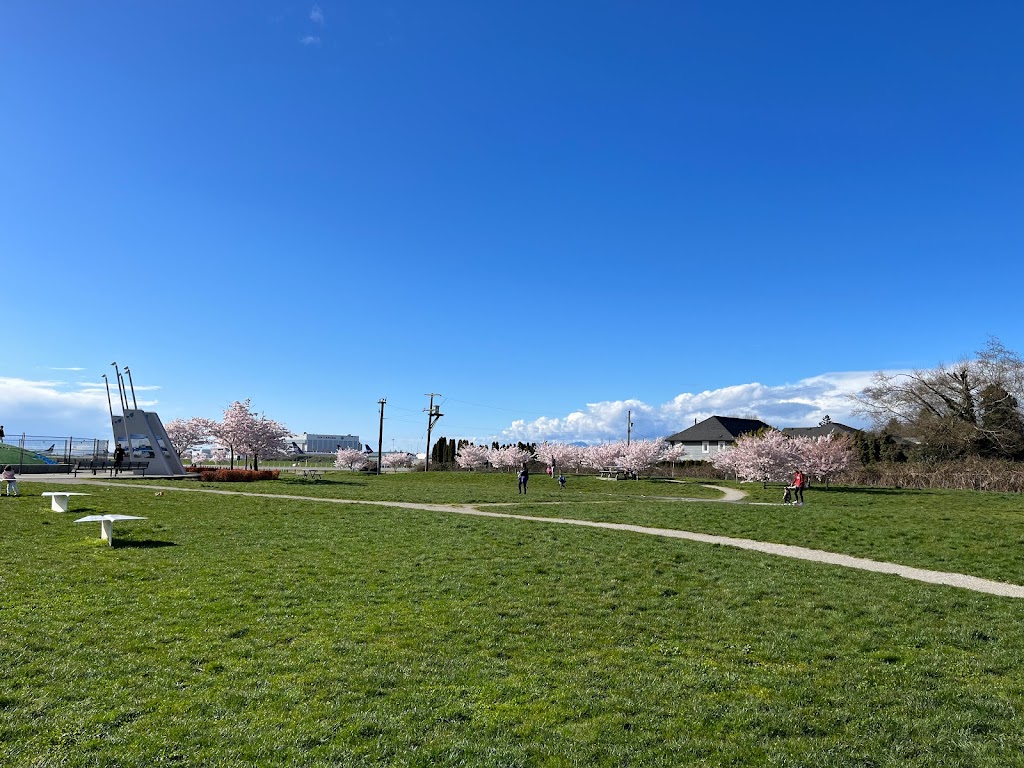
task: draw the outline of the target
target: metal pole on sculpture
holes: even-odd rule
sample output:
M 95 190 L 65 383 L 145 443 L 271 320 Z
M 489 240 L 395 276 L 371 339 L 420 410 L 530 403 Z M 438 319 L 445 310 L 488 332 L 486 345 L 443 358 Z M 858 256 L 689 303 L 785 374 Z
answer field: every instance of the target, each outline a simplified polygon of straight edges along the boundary
M 133 408 L 138 411 L 136 398 L 135 396 L 133 382 L 130 370 L 128 366 L 125 366 L 124 370 L 128 375 L 129 384 L 131 389 L 133 404 Z
M 128 429 L 127 416 L 127 402 L 123 384 L 123 380 L 120 371 L 117 366 L 116 361 L 110 363 L 115 369 L 118 385 L 120 401 L 122 406 L 122 420 L 124 427 L 125 435 L 128 451 L 128 460 L 131 461 L 133 452 L 130 434 Z
M 115 361 L 110 364 L 115 368 L 116 380 L 119 393 L 119 402 L 121 405 L 123 414 L 127 411 L 127 404 L 123 388 L 123 382 L 120 370 L 117 366 L 116 361 Z
M 111 424 L 113 424 L 113 417 L 112 404 L 109 386 L 109 380 L 106 374 L 101 374 L 105 382 L 106 391 L 108 403 L 108 410 L 111 420 Z M 98 445 L 94 443 L 93 459 L 98 458 Z M 115 444 L 117 441 L 117 437 L 115 434 Z
M 112 404 L 110 392 L 109 387 L 109 381 L 107 375 L 103 373 L 102 377 L 105 381 L 106 391 L 108 403 L 108 409 L 111 420 L 113 419 Z

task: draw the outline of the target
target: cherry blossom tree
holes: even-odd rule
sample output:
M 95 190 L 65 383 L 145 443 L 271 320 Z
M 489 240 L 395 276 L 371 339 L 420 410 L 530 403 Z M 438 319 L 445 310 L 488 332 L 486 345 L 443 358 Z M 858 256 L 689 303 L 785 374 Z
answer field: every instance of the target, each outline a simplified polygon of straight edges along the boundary
M 664 440 L 643 440 L 633 441 L 627 446 L 622 446 L 622 454 L 617 458 L 616 465 L 631 473 L 638 479 L 640 474 L 648 471 L 660 461 L 666 448 Z
M 732 448 L 718 453 L 712 460 L 712 464 L 720 469 L 734 471 L 741 481 L 761 481 L 766 488 L 768 482 L 788 479 L 788 475 L 800 466 L 801 460 L 796 441 L 789 439 L 779 431 L 774 429 L 765 431 L 761 436 L 740 436 Z
M 394 469 L 409 467 L 412 465 L 413 458 L 410 454 L 402 452 L 393 452 L 384 456 L 382 460 L 382 466 Z
M 479 446 L 472 444 L 465 444 L 460 448 L 456 457 L 456 462 L 461 469 L 473 470 L 487 465 L 489 450 L 486 446 Z
M 672 475 L 674 478 L 674 467 L 675 463 L 681 460 L 686 456 L 687 448 L 683 443 L 675 443 L 677 444 L 667 446 L 662 456 L 662 461 L 670 462 L 672 467 Z
M 520 467 L 524 464 L 532 460 L 535 456 L 531 452 L 516 446 L 507 446 L 502 448 L 494 448 L 488 449 L 487 455 L 489 463 L 496 468 L 507 470 Z
M 354 471 L 366 466 L 366 461 L 365 454 L 360 450 L 352 448 L 342 448 L 337 450 L 336 458 L 334 466 L 338 468 L 347 468 Z
M 214 441 L 228 451 L 230 455 L 230 468 L 234 468 L 235 456 L 243 454 L 242 445 L 249 441 L 252 427 L 253 415 L 250 409 L 250 398 L 243 401 L 235 401 L 224 412 L 224 416 L 221 422 L 216 425 L 212 434 Z
M 216 426 L 216 422 L 210 419 L 197 417 L 186 419 L 174 419 L 164 426 L 176 454 L 180 457 L 192 449 L 211 442 Z
M 260 457 L 267 458 L 273 458 L 283 455 L 286 451 L 286 440 L 291 434 L 290 430 L 283 424 L 261 414 L 258 418 L 254 419 L 248 443 L 243 445 L 244 451 L 251 459 L 253 470 L 258 470 L 258 462 Z
M 562 444 L 559 452 L 558 461 L 558 467 L 559 471 L 570 470 L 575 473 L 579 473 L 582 467 L 583 459 L 583 447 L 571 444 Z
M 828 485 L 829 479 L 847 468 L 853 460 L 854 452 L 852 438 L 847 434 L 833 432 L 828 435 L 811 438 L 802 438 L 797 441 L 803 468 L 812 476 Z
M 737 467 L 737 460 L 742 454 L 736 454 L 735 445 L 718 452 L 711 460 L 711 464 L 727 475 L 731 474 L 739 480 L 739 475 Z
M 213 439 L 231 453 L 231 468 L 234 468 L 234 460 L 236 456 L 244 456 L 251 460 L 253 470 L 258 469 L 259 457 L 271 457 L 284 452 L 286 439 L 291 432 L 284 425 L 262 415 L 257 416 L 250 408 L 250 398 L 243 401 L 236 401 L 224 411 L 224 420 L 216 425 L 212 432 Z
M 625 441 L 616 442 L 589 446 L 583 450 L 583 464 L 588 468 L 595 470 L 600 470 L 606 467 L 615 466 L 619 457 L 625 453 Z
M 553 476 L 557 478 L 557 473 L 570 469 L 578 472 L 581 464 L 581 450 L 578 446 L 562 443 L 545 442 L 537 447 L 536 454 L 537 459 L 554 468 Z

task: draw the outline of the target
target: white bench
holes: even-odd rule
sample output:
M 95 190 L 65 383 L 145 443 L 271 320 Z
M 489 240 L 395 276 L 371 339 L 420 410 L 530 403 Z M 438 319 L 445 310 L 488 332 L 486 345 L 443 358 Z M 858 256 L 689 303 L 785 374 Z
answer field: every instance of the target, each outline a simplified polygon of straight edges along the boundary
M 101 524 L 101 540 L 107 541 L 108 545 L 112 546 L 113 540 L 113 522 L 120 520 L 143 520 L 148 518 L 143 517 L 115 514 L 107 514 L 105 515 L 91 515 L 75 520 L 76 523 L 87 522 L 94 522 L 99 521 Z
M 59 492 L 44 492 L 40 495 L 44 497 L 50 497 L 51 501 L 51 510 L 55 512 L 69 512 L 69 497 L 74 496 L 87 496 L 92 494 L 76 492 L 69 492 L 61 491 Z

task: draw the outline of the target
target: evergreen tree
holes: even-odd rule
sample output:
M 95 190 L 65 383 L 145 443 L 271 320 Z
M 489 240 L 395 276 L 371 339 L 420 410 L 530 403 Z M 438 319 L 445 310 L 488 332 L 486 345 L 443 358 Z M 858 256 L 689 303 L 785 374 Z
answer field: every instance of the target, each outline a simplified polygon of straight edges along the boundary
M 1024 457 L 1024 423 L 1017 399 L 999 384 L 990 384 L 981 391 L 979 404 L 981 433 L 977 442 L 979 455 L 996 458 L 1017 459 Z

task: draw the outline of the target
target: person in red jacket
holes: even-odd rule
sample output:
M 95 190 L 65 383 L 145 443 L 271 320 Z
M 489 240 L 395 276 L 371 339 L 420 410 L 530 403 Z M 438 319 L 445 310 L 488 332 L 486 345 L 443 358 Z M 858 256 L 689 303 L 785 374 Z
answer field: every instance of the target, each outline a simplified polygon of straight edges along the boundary
M 804 490 L 806 483 L 806 479 L 803 473 L 798 469 L 794 474 L 793 478 L 794 498 L 794 503 L 801 505 L 804 505 Z

